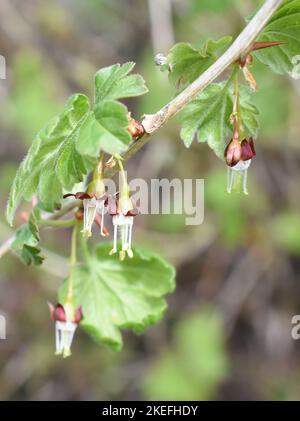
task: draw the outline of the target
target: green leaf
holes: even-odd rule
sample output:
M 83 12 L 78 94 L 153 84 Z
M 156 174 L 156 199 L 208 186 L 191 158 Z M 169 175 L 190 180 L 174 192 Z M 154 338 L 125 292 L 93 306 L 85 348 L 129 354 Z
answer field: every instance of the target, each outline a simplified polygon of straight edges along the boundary
M 81 324 L 96 340 L 116 350 L 120 349 L 122 345 L 122 340 L 120 328 L 132 329 L 136 332 L 142 332 L 145 328 L 161 319 L 166 309 L 166 303 L 162 296 L 173 291 L 175 286 L 174 279 L 175 273 L 173 268 L 159 256 L 139 248 L 134 248 L 134 257 L 121 262 L 117 256 L 108 256 L 112 244 L 105 243 L 97 245 L 86 257 L 86 262 L 74 271 L 74 294 L 77 305 L 82 305 L 84 317 Z M 67 290 L 67 281 L 65 281 L 59 292 L 59 300 L 63 303 Z
M 113 101 L 106 101 L 97 107 L 94 112 L 92 110 L 81 128 L 76 150 L 83 155 L 94 156 L 98 156 L 101 149 L 105 151 L 106 153 L 114 155 L 123 153 L 127 148 L 132 139 L 127 129 L 128 127 L 128 112 L 126 107 L 121 103 Z
M 40 240 L 38 228 L 37 224 L 37 220 L 38 210 L 36 209 L 31 212 L 31 214 L 28 223 L 21 226 L 16 232 L 15 239 L 11 246 L 12 250 L 18 255 L 24 264 L 29 265 L 31 264 L 38 265 L 42 264 L 44 258 L 40 256 L 40 250 L 37 246 Z
M 177 43 L 170 51 L 167 58 L 169 67 L 171 70 L 169 73 L 169 77 L 170 83 L 176 87 L 176 89 L 182 89 L 191 83 L 214 63 L 218 56 L 216 52 L 222 50 L 230 44 L 232 40 L 232 36 L 227 36 L 215 41 L 210 39 L 199 49 L 194 48 L 190 43 Z
M 24 245 L 20 255 L 19 255 L 23 263 L 29 266 L 30 265 L 38 266 L 42 264 L 45 258 L 40 255 L 41 250 L 39 248 L 30 246 Z
M 10 195 L 7 207 L 7 218 L 9 223 L 12 224 L 15 211 L 22 199 L 30 200 L 32 195 L 36 194 L 42 203 L 45 210 L 52 211 L 60 203 L 62 196 L 62 188 L 71 189 L 74 184 L 83 180 L 83 176 L 87 173 L 91 166 L 91 162 L 79 154 L 74 146 L 76 142 L 80 128 L 88 116 L 89 102 L 87 96 L 80 94 L 74 94 L 68 101 L 63 112 L 50 122 L 46 127 L 42 129 L 34 140 L 32 145 L 26 157 L 21 164 L 17 172 Z
M 198 142 L 207 142 L 210 148 L 215 152 L 217 156 L 223 159 L 224 149 L 227 140 L 233 130 L 230 124 L 230 116 L 233 110 L 233 102 L 234 102 L 232 86 L 228 83 L 221 83 L 219 84 L 211 84 L 189 104 L 185 108 L 182 113 L 182 122 L 181 137 L 186 147 L 190 147 L 194 139 L 197 138 Z M 240 92 L 240 97 L 241 113 L 245 127 L 248 136 L 256 137 L 258 130 L 258 110 L 250 101 L 250 91 L 245 87 L 241 87 Z
M 254 52 L 255 56 L 263 63 L 271 67 L 274 72 L 281 74 L 288 73 L 292 73 L 294 67 L 297 63 L 293 62 L 293 57 L 299 56 L 300 52 L 300 0 L 285 0 L 283 4 L 273 16 L 258 39 L 258 41 L 284 41 L 286 44 L 260 50 Z
M 106 100 L 116 100 L 143 95 L 148 92 L 144 79 L 139 74 L 128 75 L 133 69 L 136 63 L 132 62 L 129 62 L 122 65 L 116 64 L 102 69 L 97 72 L 95 76 L 95 101 L 96 105 Z
M 128 75 L 132 70 L 135 64 L 130 62 L 122 65 L 116 64 L 102 69 L 97 72 L 95 76 L 95 105 L 81 129 L 77 144 L 77 151 L 83 155 L 97 156 L 101 149 L 110 154 L 124 153 L 132 139 L 128 131 L 128 110 L 126 106 L 117 101 L 120 99 L 138 96 L 145 94 L 148 90 L 142 77 L 136 74 L 132 75 Z

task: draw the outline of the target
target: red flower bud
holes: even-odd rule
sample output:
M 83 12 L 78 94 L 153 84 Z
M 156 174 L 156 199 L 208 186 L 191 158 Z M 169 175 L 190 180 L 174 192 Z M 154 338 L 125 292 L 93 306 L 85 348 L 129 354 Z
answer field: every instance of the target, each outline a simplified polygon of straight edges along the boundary
M 242 149 L 241 145 L 239 141 L 235 139 L 232 139 L 225 149 L 224 156 L 226 160 L 227 165 L 232 167 L 236 165 L 241 159 L 242 153 Z
M 138 121 L 131 117 L 131 115 L 129 112 L 128 117 L 128 121 L 129 123 L 128 130 L 133 139 L 136 140 L 143 136 L 145 132 L 145 131 L 141 123 L 138 122 Z

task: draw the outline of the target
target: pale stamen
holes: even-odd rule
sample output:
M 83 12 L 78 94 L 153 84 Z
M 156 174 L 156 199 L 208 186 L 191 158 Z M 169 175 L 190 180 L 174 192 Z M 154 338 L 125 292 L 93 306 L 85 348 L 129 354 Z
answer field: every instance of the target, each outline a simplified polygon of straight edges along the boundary
M 67 356 L 71 355 L 71 347 L 75 331 L 77 327 L 77 324 L 72 322 L 66 322 L 56 321 L 56 327 L 55 325 L 56 333 L 56 354 L 59 355 L 63 354 L 63 357 L 67 357 Z
M 118 232 L 119 230 L 119 236 L 121 243 L 121 250 L 122 254 L 121 255 L 123 259 L 125 250 L 130 258 L 134 255 L 131 249 L 132 236 L 133 216 L 125 216 L 122 214 L 113 216 L 114 234 L 114 243 L 112 251 L 111 249 L 111 254 L 117 253 L 117 248 Z
M 227 193 L 231 193 L 234 186 L 237 180 L 237 176 L 240 175 L 242 178 L 242 185 L 243 193 L 247 195 L 248 194 L 247 187 L 247 175 L 248 169 L 251 163 L 251 159 L 244 161 L 239 161 L 236 165 L 232 167 L 228 167 L 227 174 Z

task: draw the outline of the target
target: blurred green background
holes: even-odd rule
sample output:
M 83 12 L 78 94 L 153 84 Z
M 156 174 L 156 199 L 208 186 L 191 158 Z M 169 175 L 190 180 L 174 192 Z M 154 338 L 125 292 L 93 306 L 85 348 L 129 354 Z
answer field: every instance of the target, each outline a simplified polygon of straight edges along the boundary
M 300 313 L 300 171 L 299 114 L 300 82 L 274 74 L 256 63 L 254 70 L 261 90 L 253 97 L 261 113 L 261 127 L 256 156 L 249 173 L 249 197 L 225 194 L 226 167 L 205 145 L 194 145 L 187 151 L 179 138 L 178 119 L 168 123 L 128 165 L 129 175 L 146 178 L 205 178 L 205 222 L 199 227 L 185 227 L 183 216 L 138 217 L 134 240 L 158 250 L 177 267 L 177 290 L 168 298 L 169 308 L 164 320 L 138 337 L 125 331 L 123 352 L 114 353 L 96 344 L 79 328 L 75 338 L 72 358 L 64 360 L 54 356 L 54 328 L 49 318 L 46 300 L 55 301 L 57 288 L 65 274 L 70 232 L 43 230 L 43 253 L 47 258 L 42 269 L 25 268 L 14 255 L 7 255 L 0 261 L 0 313 L 7 317 L 7 341 L 0 341 L 0 400 L 123 400 L 156 399 L 283 400 L 300 399 L 300 343 L 291 339 L 291 317 Z M 206 38 L 238 34 L 244 25 L 244 17 L 253 11 L 259 2 L 230 0 L 54 0 L 0 0 L 0 53 L 6 57 L 8 79 L 0 81 L 1 124 L 0 175 L 0 239 L 3 243 L 12 233 L 4 219 L 5 204 L 14 173 L 37 131 L 60 109 L 70 94 L 77 91 L 92 94 L 93 74 L 99 68 L 116 62 L 137 61 L 137 70 L 146 78 L 150 93 L 138 101 L 129 103 L 135 117 L 156 111 L 174 95 L 164 74 L 155 67 L 153 59 L 156 52 L 167 53 L 173 42 L 186 41 L 198 44 Z

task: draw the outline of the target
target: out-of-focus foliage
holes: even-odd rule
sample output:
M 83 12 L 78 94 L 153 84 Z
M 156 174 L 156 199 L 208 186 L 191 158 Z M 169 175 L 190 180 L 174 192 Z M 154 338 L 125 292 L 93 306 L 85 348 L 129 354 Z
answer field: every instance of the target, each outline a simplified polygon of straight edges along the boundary
M 285 250 L 285 251 L 294 255 L 298 255 L 300 252 L 300 240 L 299 236 L 300 222 L 299 214 L 294 212 L 286 212 L 288 213 L 283 213 L 274 218 L 271 224 L 270 231 L 272 237 L 277 244 Z
M 195 13 L 203 13 L 207 12 L 220 14 L 226 11 L 232 7 L 234 7 L 234 4 L 236 0 L 224 0 L 221 2 L 218 0 L 201 0 L 203 1 L 195 0 L 191 0 L 191 10 Z
M 217 387 L 224 378 L 228 372 L 228 360 L 224 345 L 224 337 L 221 318 L 217 311 L 212 307 L 203 307 L 201 311 L 186 317 L 177 324 L 174 330 L 174 343 L 172 347 L 166 350 L 151 364 L 145 377 L 144 392 L 146 398 L 152 400 L 205 400 L 213 398 Z
M 55 84 L 57 83 L 55 75 L 55 71 L 51 71 L 43 62 L 43 60 L 36 51 L 26 50 L 15 57 L 13 64 L 13 69 L 12 76 L 9 72 L 9 78 L 14 81 L 13 86 L 8 99 L 8 117 L 11 123 L 24 137 L 26 141 L 30 144 L 32 139 L 45 123 L 59 111 L 59 99 L 56 94 L 59 90 Z

